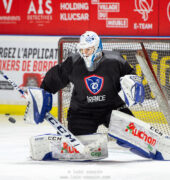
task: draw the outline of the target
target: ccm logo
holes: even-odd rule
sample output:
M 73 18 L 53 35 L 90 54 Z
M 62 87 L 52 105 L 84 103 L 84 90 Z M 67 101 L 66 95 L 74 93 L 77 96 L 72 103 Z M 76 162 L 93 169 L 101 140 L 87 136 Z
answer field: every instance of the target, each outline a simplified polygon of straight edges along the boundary
M 50 136 L 52 137 L 48 137 L 48 140 L 52 140 L 57 141 L 55 140 L 60 141 L 62 140 L 62 137 Z
M 151 126 L 150 129 L 161 136 L 163 136 L 163 133 L 154 127 Z

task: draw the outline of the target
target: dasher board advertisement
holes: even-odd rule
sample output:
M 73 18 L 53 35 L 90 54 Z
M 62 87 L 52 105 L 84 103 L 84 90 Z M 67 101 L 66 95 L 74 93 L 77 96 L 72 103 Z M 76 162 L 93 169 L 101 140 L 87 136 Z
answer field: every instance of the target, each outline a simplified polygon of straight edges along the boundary
M 88 30 L 92 30 L 100 35 L 135 36 L 170 36 L 170 0 L 165 0 L 162 1 L 158 0 L 116 0 L 112 1 L 104 0 L 43 0 L 22 0 L 0 0 L 0 34 L 44 35 L 79 35 Z
M 0 70 L 2 71 L 12 80 L 19 86 L 24 89 L 31 86 L 35 87 L 39 87 L 44 76 L 47 71 L 52 67 L 58 63 L 58 43 L 59 37 L 51 37 L 47 36 L 43 37 L 37 36 L 38 37 L 32 36 L 0 36 Z M 0 76 L 0 104 L 24 104 L 26 103 L 24 98 L 21 98 L 21 96 L 4 78 Z

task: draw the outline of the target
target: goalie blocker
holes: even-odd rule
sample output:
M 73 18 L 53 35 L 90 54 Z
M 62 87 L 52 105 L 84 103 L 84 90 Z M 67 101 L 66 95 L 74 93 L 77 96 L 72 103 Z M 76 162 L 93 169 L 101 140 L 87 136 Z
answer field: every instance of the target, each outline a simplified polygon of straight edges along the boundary
M 150 125 L 132 116 L 126 114 L 122 112 L 116 110 L 112 112 L 111 120 L 110 122 L 108 135 L 113 138 L 118 140 L 117 141 L 118 146 L 119 145 L 130 149 L 130 151 L 134 153 L 144 157 L 149 158 L 156 160 L 170 160 L 170 136 L 167 136 L 160 131 L 156 129 Z
M 28 88 L 28 102 L 26 110 L 24 115 L 24 119 L 26 123 L 33 124 L 38 124 L 43 122 L 46 114 L 48 112 L 52 109 L 52 103 L 53 97 L 52 99 L 52 94 L 48 92 L 43 89 L 34 87 L 30 87 L 32 88 Z

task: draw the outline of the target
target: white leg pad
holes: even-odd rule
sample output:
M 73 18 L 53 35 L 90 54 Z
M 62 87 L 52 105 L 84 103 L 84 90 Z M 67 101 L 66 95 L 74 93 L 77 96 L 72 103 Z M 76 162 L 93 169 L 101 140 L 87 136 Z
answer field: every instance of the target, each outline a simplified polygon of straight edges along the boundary
M 76 161 L 93 160 L 97 160 L 105 158 L 108 156 L 107 141 L 107 136 L 102 134 L 98 134 L 88 135 L 77 136 L 77 137 L 85 146 L 85 148 L 84 153 L 80 153 L 80 152 L 76 150 L 76 147 L 72 147 L 67 141 L 66 139 L 61 136 L 54 134 L 43 134 L 45 135 L 35 136 L 30 138 L 30 142 L 31 158 L 35 160 L 72 160 Z
M 155 128 L 154 128 L 150 125 L 132 116 L 126 114 L 119 111 L 113 111 L 112 114 L 110 123 L 109 128 L 109 136 L 113 137 L 113 138 L 117 139 L 117 142 L 122 143 L 122 146 L 128 147 L 133 152 L 135 152 L 145 157 L 160 160 L 170 160 L 170 137 L 165 135 L 160 131 L 159 130 L 155 131 Z

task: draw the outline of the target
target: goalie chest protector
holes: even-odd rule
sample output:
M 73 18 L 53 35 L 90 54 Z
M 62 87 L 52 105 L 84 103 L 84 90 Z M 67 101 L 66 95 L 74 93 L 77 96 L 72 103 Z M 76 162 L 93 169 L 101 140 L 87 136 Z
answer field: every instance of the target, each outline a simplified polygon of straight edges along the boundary
M 120 55 L 119 53 L 111 51 L 103 51 L 103 57 L 99 60 L 99 64 L 95 71 L 90 72 L 86 68 L 84 61 L 78 53 L 75 54 L 68 57 L 63 63 L 52 68 L 47 74 L 42 85 L 42 88 L 46 88 L 46 84 L 48 84 L 48 90 L 55 91 L 57 92 L 60 89 L 66 86 L 71 81 L 74 85 L 71 101 L 70 107 L 75 110 L 80 109 L 84 109 L 95 110 L 99 109 L 99 111 L 104 108 L 114 109 L 124 104 L 124 103 L 118 95 L 118 93 L 120 90 L 120 78 L 126 74 L 133 74 L 134 70 L 130 66 Z M 47 77 L 54 77 L 50 78 Z M 61 73 L 58 72 L 63 72 Z

